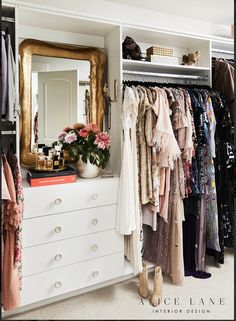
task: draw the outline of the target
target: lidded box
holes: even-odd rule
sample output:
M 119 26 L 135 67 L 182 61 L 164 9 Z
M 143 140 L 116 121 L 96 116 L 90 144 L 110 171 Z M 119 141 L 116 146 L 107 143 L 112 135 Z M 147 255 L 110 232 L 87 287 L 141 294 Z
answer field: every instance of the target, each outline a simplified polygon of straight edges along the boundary
M 154 55 L 169 56 L 173 56 L 173 49 L 170 48 L 158 47 L 153 46 L 151 47 L 146 50 L 147 56 Z

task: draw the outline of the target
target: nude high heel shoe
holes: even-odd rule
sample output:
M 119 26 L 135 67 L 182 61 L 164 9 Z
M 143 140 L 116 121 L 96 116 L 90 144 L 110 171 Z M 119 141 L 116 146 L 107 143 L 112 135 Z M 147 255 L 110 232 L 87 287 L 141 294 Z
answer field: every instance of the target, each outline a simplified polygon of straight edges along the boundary
M 154 306 L 156 306 L 160 304 L 162 300 L 162 296 L 163 282 L 163 278 L 161 268 L 162 267 L 158 266 L 156 268 L 155 266 L 154 279 L 154 288 L 150 298 L 150 303 Z
M 147 263 L 144 261 L 142 262 L 143 270 L 140 274 L 139 272 L 139 284 L 138 291 L 141 297 L 146 298 L 149 296 L 148 281 L 148 274 Z

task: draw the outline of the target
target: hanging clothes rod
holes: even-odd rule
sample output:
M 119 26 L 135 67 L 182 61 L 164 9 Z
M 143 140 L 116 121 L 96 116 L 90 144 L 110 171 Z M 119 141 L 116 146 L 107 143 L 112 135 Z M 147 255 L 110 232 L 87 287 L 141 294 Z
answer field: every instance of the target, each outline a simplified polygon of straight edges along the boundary
M 10 17 L 6 17 L 2 16 L 1 19 L 1 21 L 5 22 L 9 22 L 14 23 L 15 21 L 15 19 Z
M 234 55 L 234 51 L 225 50 L 212 48 L 212 52 L 215 52 L 229 54 Z
M 136 71 L 128 70 L 124 70 L 123 73 L 126 74 L 136 75 L 147 76 L 159 77 L 172 78 L 190 79 L 194 79 L 207 81 L 208 80 L 208 76 L 192 75 L 174 74 L 161 73 L 147 72 Z
M 14 131 L 9 131 L 5 130 L 7 131 L 2 131 L 1 134 L 4 135 L 15 135 L 16 133 L 16 131 L 12 130 Z

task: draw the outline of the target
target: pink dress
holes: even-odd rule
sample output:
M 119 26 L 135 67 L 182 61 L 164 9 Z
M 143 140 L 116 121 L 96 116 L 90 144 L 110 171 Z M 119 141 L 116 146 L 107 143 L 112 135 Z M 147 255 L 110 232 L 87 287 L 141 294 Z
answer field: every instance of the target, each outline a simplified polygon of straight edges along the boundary
M 16 308 L 20 305 L 20 288 L 18 270 L 15 261 L 16 230 L 19 225 L 21 220 L 20 213 L 18 205 L 16 201 L 16 193 L 14 181 L 11 169 L 4 154 L 3 159 L 3 167 L 4 175 L 6 179 L 8 189 L 11 199 L 4 201 L 3 222 L 3 235 L 4 243 L 3 264 L 2 297 L 2 301 L 4 310 L 8 310 Z

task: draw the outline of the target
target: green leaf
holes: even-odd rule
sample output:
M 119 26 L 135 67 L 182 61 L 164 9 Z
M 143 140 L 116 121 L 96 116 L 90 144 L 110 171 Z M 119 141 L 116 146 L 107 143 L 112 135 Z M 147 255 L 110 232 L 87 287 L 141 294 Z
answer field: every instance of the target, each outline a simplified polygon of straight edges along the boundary
M 88 155 L 84 154 L 82 156 L 82 161 L 86 163 L 87 163 L 87 156 Z

